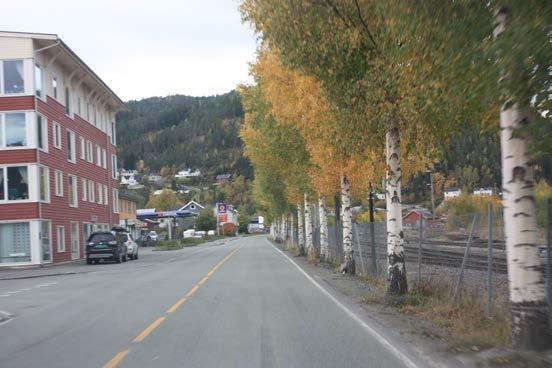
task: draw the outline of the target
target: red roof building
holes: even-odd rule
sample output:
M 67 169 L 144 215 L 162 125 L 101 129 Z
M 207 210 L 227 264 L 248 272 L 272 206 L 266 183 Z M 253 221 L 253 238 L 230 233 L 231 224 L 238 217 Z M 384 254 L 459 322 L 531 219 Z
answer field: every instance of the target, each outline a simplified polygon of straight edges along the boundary
M 62 262 L 83 258 L 87 236 L 95 229 L 108 229 L 119 223 L 115 113 L 124 108 L 124 104 L 98 76 L 56 35 L 28 33 L 0 32 L 0 266 L 24 265 Z

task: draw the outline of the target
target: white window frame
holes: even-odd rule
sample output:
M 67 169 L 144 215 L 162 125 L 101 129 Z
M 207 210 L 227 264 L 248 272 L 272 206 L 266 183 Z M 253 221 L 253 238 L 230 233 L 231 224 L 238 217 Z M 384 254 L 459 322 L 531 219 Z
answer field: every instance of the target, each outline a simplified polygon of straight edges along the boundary
M 65 100 L 64 98 L 65 115 L 71 117 L 72 117 L 73 110 L 72 105 L 72 92 L 70 87 L 69 86 L 65 86 L 64 90 L 64 94 Z
M 108 189 L 106 185 L 102 186 L 104 187 L 104 205 L 108 206 L 109 204 L 109 196 Z
M 53 132 L 53 143 L 54 147 L 58 149 L 62 149 L 62 145 L 61 128 L 60 124 L 56 122 L 53 122 L 52 126 Z
M 78 181 L 77 176 L 72 174 L 68 174 L 68 193 L 69 207 L 76 208 L 78 208 Z M 71 197 L 73 197 L 74 203 L 71 203 Z M 71 179 L 72 177 L 72 181 L 71 183 Z
M 82 160 L 86 160 L 86 143 L 85 139 L 81 136 L 80 138 L 79 136 L 80 148 L 80 159 Z
M 55 170 L 55 195 L 59 197 L 63 197 L 64 191 L 63 176 L 63 172 L 60 170 Z
M 116 136 L 116 124 L 115 122 L 111 122 L 111 141 L 112 145 L 116 146 L 117 145 Z
M 114 188 L 112 192 L 112 196 L 113 210 L 114 213 L 119 213 L 119 193 L 117 188 Z
M 93 145 L 91 141 L 86 141 L 87 149 L 87 160 L 89 163 L 93 163 L 94 162 L 93 157 Z
M 31 132 L 34 132 L 36 135 L 36 121 L 32 122 L 30 120 L 30 116 L 29 111 L 12 110 L 14 111 L 6 111 L 0 113 L 0 130 L 2 134 L 0 134 L 2 140 L 0 140 L 0 150 L 11 150 L 26 149 L 38 147 L 38 142 L 33 146 L 33 142 L 37 138 L 32 136 Z M 25 140 L 26 144 L 22 146 L 6 146 L 6 133 L 7 132 L 6 125 L 6 116 L 11 114 L 23 114 L 25 117 Z M 1 66 L 0 69 L 1 72 Z
M 107 154 L 106 149 L 103 149 L 102 147 L 102 167 L 105 169 L 107 169 Z
M 58 85 L 58 81 L 56 76 L 51 76 L 51 95 L 54 99 L 58 100 L 59 94 Z
M 95 146 L 96 150 L 96 165 L 100 167 L 102 166 L 102 156 L 101 147 L 98 145 Z
M 111 175 L 113 179 L 117 179 L 117 172 L 118 168 L 117 157 L 116 155 L 111 155 L 111 163 L 112 175 Z
M 56 226 L 56 231 L 57 253 L 63 253 L 66 251 L 65 242 L 65 230 L 64 226 Z
M 101 205 L 103 204 L 103 188 L 102 184 L 98 183 L 96 184 L 97 194 L 97 203 Z
M 95 185 L 94 181 L 90 180 L 88 180 L 88 190 L 89 188 L 88 197 L 89 203 L 95 203 Z
M 75 151 L 77 150 L 76 143 L 76 137 L 75 132 L 69 129 L 66 130 L 68 136 L 67 147 L 67 153 L 71 156 L 67 158 L 68 162 L 75 163 L 76 163 L 77 152 Z M 70 149 L 72 146 L 72 152 Z
M 0 60 L 0 95 L 8 97 L 15 96 L 21 96 L 26 95 L 27 89 L 27 85 L 28 81 L 27 80 L 28 76 L 26 72 L 26 64 L 25 59 L 17 58 L 10 59 Z M 21 61 L 23 65 L 23 92 L 11 93 L 6 93 L 4 86 L 4 68 L 3 63 L 10 61 Z M 33 91 L 33 95 L 35 94 Z M 33 73 L 34 75 L 34 68 Z
M 34 95 L 38 98 L 44 101 L 45 101 L 46 95 L 45 86 L 46 88 L 45 77 L 45 71 L 43 67 L 38 63 L 35 61 L 33 70 L 34 88 Z M 37 94 L 37 81 L 36 68 L 40 69 L 42 89 L 40 94 Z
M 39 185 L 38 198 L 39 201 L 45 203 L 50 203 L 50 176 L 49 167 L 42 165 L 38 165 L 38 181 Z M 41 188 L 42 188 L 44 187 L 45 198 L 43 200 L 41 197 Z M 41 176 L 41 170 L 44 170 L 45 173 L 44 178 L 45 176 L 45 180 L 43 183 Z
M 47 153 L 48 152 L 49 142 L 48 123 L 47 119 L 44 115 L 36 113 L 36 145 L 39 150 Z M 40 129 L 42 130 L 44 143 L 44 147 L 40 149 L 40 144 L 38 132 L 39 126 L 38 121 L 40 118 Z
M 23 203 L 34 202 L 39 201 L 40 193 L 36 190 L 40 188 L 34 186 L 39 182 L 35 175 L 39 172 L 34 170 L 33 165 L 25 164 L 5 164 L 0 166 L 0 171 L 2 171 L 3 178 L 4 194 L 4 199 L 0 200 L 0 204 L 3 203 Z M 9 198 L 8 175 L 8 169 L 13 167 L 25 167 L 27 170 L 27 199 L 17 199 L 11 200 L 7 198 Z

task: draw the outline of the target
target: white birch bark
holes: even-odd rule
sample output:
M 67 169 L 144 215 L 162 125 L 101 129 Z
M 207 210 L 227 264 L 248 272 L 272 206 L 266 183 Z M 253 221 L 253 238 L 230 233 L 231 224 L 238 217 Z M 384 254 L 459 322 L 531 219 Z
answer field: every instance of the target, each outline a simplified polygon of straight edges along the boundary
M 281 218 L 282 224 L 282 240 L 284 243 L 286 242 L 288 238 L 287 229 L 287 219 L 285 214 L 282 214 L 282 220 Z
M 291 239 L 292 246 L 294 246 L 298 247 L 297 243 L 295 243 L 296 239 L 294 239 L 294 230 L 295 232 L 294 223 L 294 218 L 292 214 L 291 217 L 292 218 L 288 218 L 289 222 L 289 232 Z
M 508 101 L 501 107 L 500 118 L 502 162 L 502 179 L 504 230 L 506 245 L 511 313 L 511 334 L 514 347 L 525 349 L 544 349 L 552 345 L 551 327 L 547 315 L 547 309 L 544 259 L 539 255 L 534 185 L 532 175 L 532 163 L 528 153 L 528 137 L 518 130 L 529 123 L 530 119 L 528 109 L 520 106 L 512 101 Z M 506 30 L 507 9 L 501 9 L 496 13 L 494 34 L 495 38 Z
M 326 262 L 328 258 L 328 250 L 329 246 L 328 237 L 328 230 L 327 217 L 325 205 L 325 197 L 320 195 L 318 204 L 319 206 L 320 235 L 320 247 L 321 259 Z
M 388 293 L 402 295 L 407 292 L 407 281 L 404 254 L 404 237 L 402 219 L 401 188 L 402 174 L 400 166 L 400 141 L 398 129 L 393 129 L 387 132 L 386 137 L 387 169 L 386 193 L 387 233 L 388 276 Z
M 304 206 L 305 228 L 305 239 L 307 251 L 307 257 L 310 261 L 314 260 L 314 253 L 313 234 L 312 213 L 307 193 L 304 193 Z
M 303 224 L 304 226 L 303 210 L 301 204 L 297 204 L 298 212 L 298 249 L 300 254 L 304 254 L 305 244 L 304 229 Z
M 343 233 L 343 239 L 344 261 L 340 268 L 340 272 L 344 273 L 355 274 L 355 264 L 353 255 L 352 240 L 352 215 L 350 201 L 350 182 L 346 176 L 341 176 L 341 210 Z

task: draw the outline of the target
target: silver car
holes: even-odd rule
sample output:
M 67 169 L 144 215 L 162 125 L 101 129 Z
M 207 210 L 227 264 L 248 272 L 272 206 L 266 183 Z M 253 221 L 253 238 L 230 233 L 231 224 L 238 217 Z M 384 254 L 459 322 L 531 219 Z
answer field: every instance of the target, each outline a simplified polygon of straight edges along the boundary
M 130 260 L 134 260 L 138 259 L 139 247 L 137 243 L 135 242 L 130 233 L 121 233 L 122 239 L 127 248 L 127 255 Z

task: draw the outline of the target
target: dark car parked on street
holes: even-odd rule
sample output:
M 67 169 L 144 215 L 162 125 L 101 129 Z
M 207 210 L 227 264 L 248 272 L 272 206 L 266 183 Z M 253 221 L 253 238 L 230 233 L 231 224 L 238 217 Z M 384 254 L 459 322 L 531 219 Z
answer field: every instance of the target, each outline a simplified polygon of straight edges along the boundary
M 127 259 L 127 248 L 124 242 L 117 233 L 114 234 L 110 232 L 95 232 L 90 235 L 86 249 L 86 258 L 87 264 L 97 263 L 101 260 L 112 260 L 118 263 L 125 262 Z

